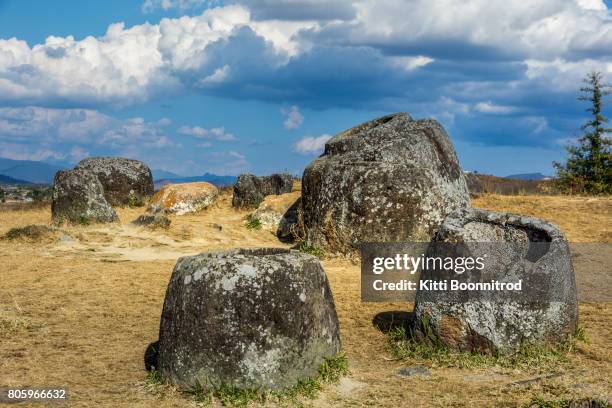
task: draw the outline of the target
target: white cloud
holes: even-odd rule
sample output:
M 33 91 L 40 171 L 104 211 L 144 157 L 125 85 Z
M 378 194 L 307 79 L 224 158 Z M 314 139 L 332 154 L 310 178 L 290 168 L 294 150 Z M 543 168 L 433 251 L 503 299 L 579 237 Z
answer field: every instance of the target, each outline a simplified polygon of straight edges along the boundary
M 85 109 L 57 109 L 37 107 L 22 107 L 18 108 L 0 108 L 0 132 L 3 142 L 2 155 L 6 157 L 27 158 L 32 160 L 63 159 L 80 159 L 89 153 L 83 146 L 120 152 L 135 145 L 143 149 L 159 149 L 178 146 L 165 133 L 163 129 L 167 121 L 148 122 L 138 117 L 123 120 L 112 117 L 95 110 Z
M 576 0 L 576 3 L 582 8 L 586 10 L 606 10 L 607 8 L 603 0 Z
M 284 30 L 274 30 L 275 22 L 269 22 L 263 25 L 251 21 L 249 10 L 241 6 L 235 5 L 205 10 L 200 16 L 163 19 L 156 26 L 148 23 L 127 28 L 121 22 L 109 26 L 105 35 L 101 37 L 88 37 L 79 41 L 70 36 L 64 37 L 49 36 L 44 43 L 30 47 L 25 41 L 14 38 L 0 40 L 0 101 L 19 103 L 53 103 L 59 99 L 78 104 L 85 102 L 127 104 L 149 99 L 153 93 L 181 87 L 181 75 L 196 71 L 200 77 L 199 85 L 223 82 L 229 75 L 231 66 L 214 67 L 215 62 L 207 59 L 206 49 L 217 41 L 227 39 L 240 27 L 249 27 L 264 36 L 269 32 L 271 46 L 278 45 L 277 53 L 287 55 L 289 49 L 295 49 Z
M 400 67 L 408 71 L 411 71 L 418 68 L 423 67 L 429 64 L 434 61 L 434 59 L 426 56 L 415 56 L 417 57 L 410 56 L 406 56 L 390 57 L 391 62 L 395 65 Z
M 322 135 L 317 137 L 309 136 L 304 137 L 297 142 L 294 146 L 294 150 L 301 154 L 308 155 L 317 154 L 322 152 L 325 144 L 332 136 L 327 134 Z
M 0 150 L 2 153 L 2 157 L 17 160 L 24 160 L 43 161 L 52 159 L 57 160 L 63 160 L 69 157 L 69 155 L 63 152 L 55 150 L 49 147 L 41 148 L 28 146 L 23 144 L 11 143 L 0 141 Z
M 212 74 L 205 77 L 199 81 L 201 85 L 205 86 L 210 84 L 214 84 L 222 82 L 228 78 L 230 71 L 229 65 L 225 65 L 221 68 L 215 69 Z
M 601 71 L 606 75 L 612 75 L 612 60 L 606 61 L 591 59 L 584 59 L 580 61 L 570 61 L 557 58 L 550 61 L 531 59 L 524 61 L 527 66 L 526 77 L 531 80 L 546 84 L 547 86 L 556 91 L 575 91 L 580 85 L 586 73 L 593 70 L 597 70 Z
M 442 0 L 433 2 L 428 0 L 388 0 L 383 3 L 375 0 L 354 1 L 354 6 L 357 10 L 357 18 L 344 25 L 347 30 L 338 40 L 358 44 L 430 49 L 433 53 L 440 52 L 450 53 L 455 51 L 469 53 L 475 47 L 488 47 L 507 54 L 516 54 L 526 56 L 559 56 L 569 53 L 574 53 L 596 44 L 601 50 L 612 47 L 611 23 L 607 10 L 601 1 L 585 0 L 538 0 L 526 2 L 519 0 L 473 0 L 467 3 L 461 0 Z
M 283 108 L 281 110 L 282 115 L 285 117 L 284 125 L 285 129 L 289 129 L 290 130 L 299 128 L 303 122 L 304 118 L 300 111 L 298 106 L 294 105 L 287 109 Z
M 0 102 L 7 104 L 42 104 L 51 106 L 59 102 L 80 106 L 84 103 L 128 104 L 147 100 L 156 93 L 186 87 L 217 90 L 224 83 L 243 80 L 258 83 L 262 70 L 274 79 L 274 71 L 289 66 L 297 81 L 312 74 L 308 66 L 304 68 L 299 63 L 310 63 L 320 48 L 334 46 L 341 50 L 371 48 L 381 52 L 379 63 L 404 70 L 403 75 L 409 75 L 440 60 L 491 58 L 506 61 L 536 61 L 542 65 L 562 61 L 584 68 L 589 57 L 604 66 L 612 63 L 612 21 L 609 11 L 601 0 L 475 0 L 468 3 L 461 0 L 388 0 L 384 2 L 372 0 L 339 1 L 333 4 L 319 0 L 282 1 L 253 0 L 244 5 L 233 4 L 204 10 L 201 15 L 162 19 L 158 24 L 143 24 L 126 28 L 122 22 L 110 25 L 105 35 L 77 40 L 73 37 L 49 36 L 44 43 L 30 46 L 24 41 L 14 38 L 0 40 Z M 213 1 L 197 0 L 146 0 L 142 10 L 184 9 L 221 4 Z M 245 29 L 256 34 L 272 50 L 269 55 L 249 53 L 251 43 L 245 43 L 245 53 L 233 41 L 253 41 L 248 35 L 238 36 Z M 280 89 L 269 89 L 274 83 L 260 85 L 265 91 L 281 96 L 292 91 L 298 94 L 303 91 L 299 84 L 288 90 L 285 82 L 279 82 Z M 369 81 L 360 70 L 356 69 L 357 81 Z M 566 79 L 562 72 L 551 70 L 559 76 L 552 80 Z M 528 68 L 533 72 L 535 66 L 532 62 Z M 219 54 L 228 61 L 219 61 Z
M 245 158 L 247 157 L 242 154 L 235 151 L 229 151 L 228 154 L 231 157 L 236 158 L 240 160 L 242 160 L 247 159 Z
M 198 126 L 191 127 L 187 126 L 183 126 L 178 129 L 179 133 L 192 136 L 199 138 L 203 138 L 220 141 L 232 141 L 237 140 L 234 134 L 225 131 L 225 127 L 220 127 L 208 129 Z
M 475 110 L 481 113 L 490 114 L 496 114 L 500 115 L 512 113 L 516 111 L 516 108 L 511 106 L 497 105 L 489 101 L 484 102 L 480 102 L 475 105 Z

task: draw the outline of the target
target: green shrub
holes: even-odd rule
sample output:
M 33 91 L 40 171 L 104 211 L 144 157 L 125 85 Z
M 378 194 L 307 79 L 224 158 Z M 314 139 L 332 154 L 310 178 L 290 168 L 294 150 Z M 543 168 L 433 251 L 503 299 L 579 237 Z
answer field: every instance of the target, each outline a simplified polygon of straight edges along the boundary
M 145 204 L 144 203 L 137 195 L 132 192 L 128 195 L 128 206 L 131 208 L 141 207 Z
M 299 251 L 312 255 L 313 255 L 321 259 L 323 258 L 325 254 L 323 250 L 320 247 L 316 246 L 305 241 L 304 240 L 299 247 Z
M 261 220 L 257 218 L 251 214 L 247 218 L 245 225 L 247 229 L 252 230 L 259 230 L 263 227 L 262 226 Z

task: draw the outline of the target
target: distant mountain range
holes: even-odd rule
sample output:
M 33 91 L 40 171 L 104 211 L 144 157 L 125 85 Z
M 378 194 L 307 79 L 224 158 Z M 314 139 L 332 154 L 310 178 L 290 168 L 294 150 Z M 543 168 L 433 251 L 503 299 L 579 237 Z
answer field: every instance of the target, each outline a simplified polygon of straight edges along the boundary
M 56 171 L 74 167 L 70 164 L 59 165 L 40 161 L 22 160 L 15 160 L 0 157 L 0 183 L 5 184 L 52 184 Z M 201 176 L 192 176 L 188 177 L 179 175 L 169 171 L 158 169 L 152 170 L 156 188 L 169 183 L 181 183 L 206 181 L 218 186 L 233 185 L 238 177 L 235 176 L 224 176 L 208 173 Z
M 16 179 L 8 176 L 2 175 L 0 173 L 0 184 L 18 185 L 22 185 L 33 184 L 29 182 L 28 181 Z
M 57 171 L 72 167 L 72 165 L 66 163 L 58 164 L 53 164 L 40 161 L 22 160 L 15 160 L 0 157 L 0 183 L 7 184 L 52 184 L 54 176 Z M 200 176 L 181 176 L 175 173 L 169 171 L 158 169 L 152 170 L 156 189 L 168 183 L 209 182 L 217 186 L 225 186 L 232 185 L 237 181 L 237 176 L 226 176 L 207 173 Z M 509 179 L 528 180 L 543 180 L 551 178 L 541 173 L 523 173 L 510 175 L 505 177 Z
M 66 168 L 61 166 L 38 161 L 22 160 L 15 160 L 3 158 L 0 158 L 0 175 L 15 179 L 20 183 L 16 183 L 4 182 L 7 184 L 22 184 L 24 181 L 35 184 L 52 184 L 55 173 L 58 171 Z
M 165 185 L 171 183 L 178 183 L 201 182 L 208 182 L 216 186 L 229 186 L 234 184 L 237 180 L 237 176 L 223 176 L 209 173 L 205 173 L 205 174 L 201 176 L 183 177 L 165 178 L 161 179 L 155 179 L 155 187 L 156 189 L 160 188 Z
M 526 173 L 509 175 L 504 178 L 523 180 L 541 180 L 550 179 L 551 177 L 538 172 L 539 173 Z

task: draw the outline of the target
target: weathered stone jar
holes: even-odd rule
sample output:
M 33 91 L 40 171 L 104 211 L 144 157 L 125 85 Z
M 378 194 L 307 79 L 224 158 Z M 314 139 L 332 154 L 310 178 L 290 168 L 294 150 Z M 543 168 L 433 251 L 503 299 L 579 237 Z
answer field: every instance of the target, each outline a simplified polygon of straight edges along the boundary
M 316 376 L 324 358 L 334 356 L 340 349 L 339 325 L 332 296 L 326 276 L 317 258 L 296 251 L 278 248 L 240 249 L 223 252 L 213 252 L 180 258 L 175 267 L 167 290 L 160 326 L 158 368 L 171 382 L 187 389 L 198 384 L 205 387 L 218 387 L 224 384 L 245 388 L 281 389 L 295 385 L 299 379 Z
M 76 168 L 86 169 L 91 171 L 97 175 L 104 189 L 104 193 L 105 197 L 110 204 L 114 206 L 119 206 L 131 204 L 142 205 L 153 194 L 154 190 L 153 180 L 151 170 L 143 162 L 136 160 L 118 157 L 91 157 L 83 160 L 77 164 Z
M 93 172 L 83 169 L 75 169 L 58 171 L 55 175 L 52 196 L 52 218 L 54 223 L 61 224 L 65 222 L 72 223 L 102 223 L 118 221 L 118 217 L 116 213 L 106 200 L 103 194 L 104 190 L 98 178 Z
M 283 194 L 291 192 L 293 187 L 293 177 L 289 174 L 273 174 L 269 176 L 257 176 L 245 173 L 239 176 L 233 188 L 233 198 L 232 203 L 233 207 L 248 207 L 257 208 L 266 196 Z
M 308 241 L 331 252 L 352 252 L 358 250 L 361 242 L 418 241 L 429 241 L 434 231 L 449 213 L 456 209 L 469 206 L 469 196 L 465 180 L 452 144 L 442 126 L 434 120 L 414 120 L 406 113 L 397 113 L 362 124 L 337 135 L 326 143 L 324 154 L 309 164 L 304 172 L 302 183 L 303 223 Z
M 483 258 L 485 268 L 457 275 L 455 271 L 436 268 L 421 273 L 420 281 L 432 280 L 441 281 L 457 280 L 465 284 L 481 282 L 521 283 L 521 290 L 450 290 L 419 290 L 416 297 L 415 314 L 417 325 L 423 335 L 427 331 L 448 346 L 458 350 L 488 353 L 501 352 L 514 353 L 525 343 L 555 343 L 564 341 L 566 336 L 575 332 L 578 318 L 577 296 L 574 272 L 568 243 L 559 228 L 541 219 L 476 209 L 460 209 L 448 216 L 435 235 L 430 245 L 428 257 L 462 257 Z

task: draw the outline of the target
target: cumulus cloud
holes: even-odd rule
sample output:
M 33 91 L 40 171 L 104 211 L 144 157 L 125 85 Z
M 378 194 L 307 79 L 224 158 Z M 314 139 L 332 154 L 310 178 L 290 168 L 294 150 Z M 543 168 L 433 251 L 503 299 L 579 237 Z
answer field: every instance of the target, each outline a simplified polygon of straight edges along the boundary
M 294 105 L 289 108 L 282 108 L 281 111 L 282 115 L 286 118 L 283 124 L 286 129 L 290 130 L 299 128 L 302 125 L 304 118 L 300 111 L 298 106 Z
M 538 0 L 531 2 L 496 0 L 476 0 L 466 5 L 464 1 L 390 0 L 383 3 L 371 0 L 325 2 L 318 0 L 253 0 L 205 10 L 201 15 L 161 20 L 159 24 L 144 24 L 126 28 L 123 23 L 111 24 L 104 36 L 76 40 L 72 37 L 49 37 L 45 42 L 31 47 L 24 41 L 15 38 L 0 40 L 0 102 L 26 104 L 92 104 L 105 103 L 126 104 L 146 100 L 156 93 L 182 87 L 192 87 L 214 94 L 270 100 L 301 100 L 305 104 L 316 104 L 308 90 L 328 89 L 335 95 L 328 98 L 330 105 L 347 105 L 360 99 L 376 101 L 398 96 L 399 90 L 418 98 L 420 89 L 412 90 L 424 76 L 437 87 L 477 79 L 465 67 L 476 61 L 490 62 L 492 69 L 506 69 L 494 63 L 500 60 L 506 68 L 514 63 L 528 63 L 531 71 L 540 66 L 563 60 L 565 64 L 580 64 L 589 57 L 610 70 L 612 43 L 612 22 L 609 11 L 601 0 Z M 147 0 L 142 8 L 188 8 L 205 0 Z M 384 75 L 388 86 L 379 78 Z
M 322 152 L 324 148 L 325 144 L 332 136 L 327 134 L 322 135 L 317 137 L 309 136 L 304 137 L 295 143 L 294 147 L 295 151 L 301 154 L 305 155 L 309 155 L 318 154 Z
M 548 131 L 536 140 L 548 144 L 567 126 L 571 111 L 577 111 L 573 98 L 582 76 L 594 67 L 612 75 L 612 17 L 602 0 L 475 0 L 468 3 L 460 0 L 385 0 L 342 0 L 331 2 L 319 0 L 249 0 L 224 2 L 225 6 L 208 8 L 199 15 L 163 19 L 157 24 L 144 24 L 128 27 L 121 23 L 111 24 L 104 36 L 80 38 L 51 36 L 42 44 L 29 45 L 17 38 L 0 39 L 0 105 L 73 106 L 120 106 L 145 101 L 160 93 L 187 89 L 225 98 L 252 99 L 317 109 L 342 108 L 377 110 L 410 110 L 417 114 L 440 117 L 455 126 L 478 117 L 479 128 L 470 132 L 458 128 L 459 134 L 485 144 L 492 141 L 490 129 L 496 116 L 546 117 Z M 203 4 L 204 0 L 146 0 L 142 10 L 193 10 Z M 518 132 L 522 122 L 516 121 L 509 126 Z M 452 107 L 438 104 L 442 98 L 452 102 Z M 291 119 L 289 126 L 300 125 Z
M 224 127 L 220 127 L 208 129 L 198 126 L 191 127 L 187 126 L 183 126 L 178 129 L 179 133 L 186 135 L 195 136 L 193 137 L 222 141 L 233 141 L 238 139 L 232 133 L 226 132 Z
M 155 122 L 148 122 L 141 118 L 118 119 L 95 110 L 87 109 L 60 109 L 36 107 L 19 107 L 15 108 L 0 108 L 0 133 L 2 137 L 2 156 L 17 159 L 44 160 L 52 159 L 76 161 L 88 155 L 89 148 L 118 153 L 137 147 L 143 150 L 156 150 L 177 146 L 166 133 L 163 128 L 168 125 L 168 119 Z
M 58 160 L 64 160 L 71 157 L 64 152 L 55 150 L 51 148 L 43 148 L 31 147 L 26 145 L 14 143 L 10 143 L 0 140 L 0 151 L 2 151 L 2 157 L 17 160 L 31 160 L 35 161 Z

